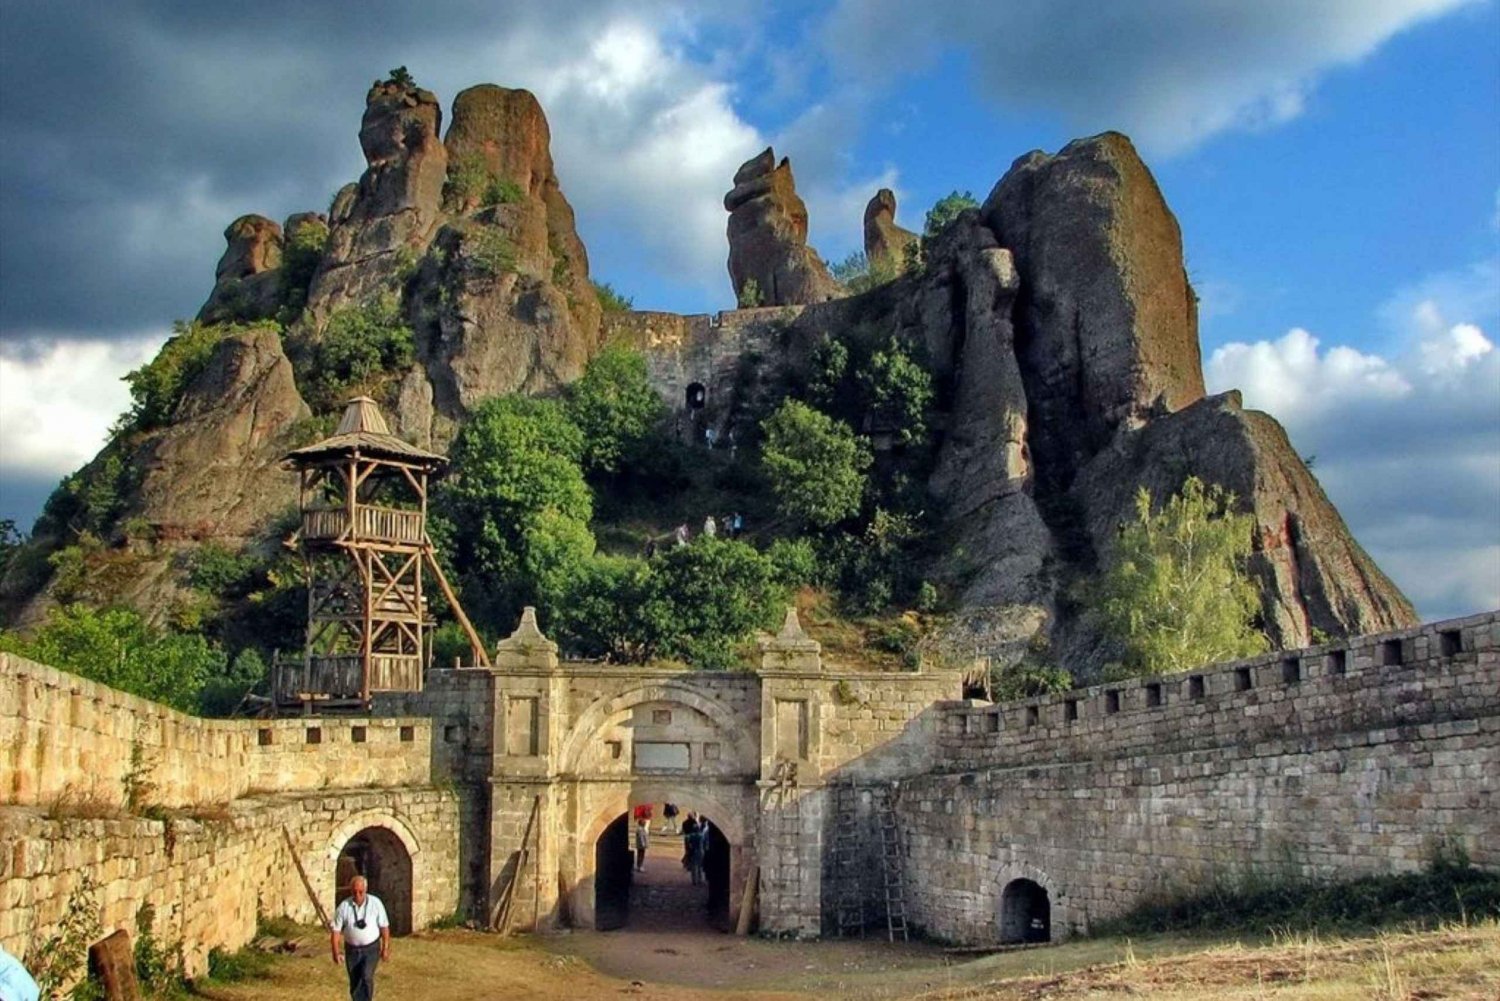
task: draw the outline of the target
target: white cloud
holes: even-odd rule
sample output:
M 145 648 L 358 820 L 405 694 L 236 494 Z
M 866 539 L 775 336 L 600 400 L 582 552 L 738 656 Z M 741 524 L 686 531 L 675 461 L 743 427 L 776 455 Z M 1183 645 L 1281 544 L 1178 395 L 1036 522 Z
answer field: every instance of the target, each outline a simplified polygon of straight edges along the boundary
M 150 359 L 166 337 L 162 334 L 149 334 L 111 342 L 60 340 L 6 346 L 0 352 L 0 476 L 59 478 L 89 460 L 104 444 L 109 428 L 129 405 L 129 394 L 121 376 Z
M 1390 359 L 1340 346 L 1323 348 L 1315 336 L 1298 327 L 1275 341 L 1227 344 L 1213 352 L 1204 369 L 1210 392 L 1239 387 L 1248 406 L 1266 411 L 1282 421 L 1299 453 L 1316 457 L 1315 473 L 1359 540 L 1429 619 L 1500 607 L 1500 352 L 1473 317 L 1493 322 L 1493 313 L 1455 313 L 1454 308 L 1472 308 L 1478 300 L 1454 276 L 1436 276 L 1417 287 L 1452 293 L 1452 299 L 1414 299 L 1409 291 L 1398 295 L 1380 311 L 1389 324 L 1405 309 L 1401 347 Z
M 1184 151 L 1218 132 L 1267 128 L 1301 115 L 1319 79 L 1333 68 L 1359 62 L 1402 31 L 1472 0 L 1291 0 L 1133 0 L 1129 3 L 1099 4 L 1090 0 L 956 0 L 912 5 L 901 0 L 840 0 L 826 27 L 825 42 L 836 66 L 849 76 L 878 85 L 924 67 L 950 48 L 967 52 L 984 95 L 1000 106 L 1058 113 L 1073 127 L 1085 131 L 1123 129 L 1154 155 Z

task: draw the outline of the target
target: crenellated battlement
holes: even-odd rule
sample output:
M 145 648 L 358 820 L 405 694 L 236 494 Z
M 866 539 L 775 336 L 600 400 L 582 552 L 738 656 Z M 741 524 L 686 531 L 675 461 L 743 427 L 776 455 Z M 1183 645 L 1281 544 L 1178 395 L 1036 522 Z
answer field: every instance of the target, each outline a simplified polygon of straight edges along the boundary
M 944 704 L 938 771 L 1053 763 L 1209 747 L 1394 727 L 1434 725 L 1480 715 L 1500 715 L 1500 612 L 1493 612 L 1213 665 L 1180 674 L 1132 679 L 994 705 L 969 701 Z

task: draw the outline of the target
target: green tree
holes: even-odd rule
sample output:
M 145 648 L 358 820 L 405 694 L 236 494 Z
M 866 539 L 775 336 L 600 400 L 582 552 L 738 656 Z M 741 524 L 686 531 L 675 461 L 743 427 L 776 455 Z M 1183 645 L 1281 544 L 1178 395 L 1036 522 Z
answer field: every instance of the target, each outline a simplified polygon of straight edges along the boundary
M 779 582 L 778 568 L 764 555 L 745 542 L 702 537 L 691 545 L 669 548 L 651 560 L 651 573 L 646 583 L 640 615 L 640 633 L 655 654 L 680 659 L 700 669 L 727 670 L 736 665 L 736 650 L 755 630 L 772 627 L 784 607 L 785 589 Z
M 313 278 L 324 256 L 330 236 L 328 224 L 310 218 L 293 231 L 285 242 L 280 277 L 280 291 L 283 303 L 287 308 L 287 319 L 293 319 L 300 314 L 306 302 L 307 293 Z
M 666 406 L 648 382 L 646 361 L 641 353 L 622 347 L 608 347 L 589 362 L 582 377 L 569 386 L 565 400 L 567 414 L 583 434 L 583 463 L 590 472 L 614 473 L 639 458 L 666 413 Z
M 566 563 L 587 558 L 594 545 L 587 527 L 594 503 L 580 464 L 584 448 L 583 435 L 558 402 L 512 395 L 493 398 L 479 405 L 455 441 L 450 455 L 454 474 L 442 483 L 433 498 L 435 525 L 459 573 L 484 584 L 466 597 L 488 607 L 488 622 L 498 628 L 511 628 L 522 604 L 537 602 L 566 576 Z
M 835 279 L 845 285 L 851 293 L 858 294 L 888 283 L 897 277 L 897 270 L 889 261 L 882 259 L 871 262 L 863 251 L 854 251 L 842 261 L 830 266 L 830 273 Z
M 619 292 L 608 282 L 597 282 L 592 283 L 601 307 L 604 312 L 624 312 L 632 310 L 634 306 L 633 297 L 628 297 Z
M 925 216 L 924 236 L 928 238 L 934 237 L 950 224 L 965 210 L 980 207 L 978 203 L 970 191 L 959 192 L 955 190 L 937 201 Z
M 203 689 L 210 679 L 224 675 L 227 661 L 223 652 L 201 635 L 163 631 L 150 626 L 137 612 L 126 609 L 96 610 L 77 604 L 54 609 L 40 628 L 29 638 L 13 632 L 0 632 L 0 649 L 43 662 L 183 711 L 197 711 Z
M 618 663 L 640 662 L 648 658 L 660 645 L 659 628 L 648 628 L 646 600 L 651 568 L 647 561 L 631 557 L 598 554 L 580 565 L 568 581 L 564 599 L 553 607 L 547 621 L 558 642 L 571 653 L 587 657 L 603 657 Z
M 1158 675 L 1185 671 L 1201 665 L 1255 654 L 1268 648 L 1267 638 L 1253 625 L 1260 608 L 1258 590 L 1244 570 L 1252 545 L 1253 516 L 1233 513 L 1234 495 L 1217 486 L 1206 486 L 1196 477 L 1189 477 L 1182 489 L 1153 514 L 1151 494 L 1143 488 L 1136 497 L 1136 520 L 1123 527 L 1108 565 L 1095 586 L 1090 604 L 1104 635 L 1123 650 L 1122 672 L 1129 675 Z
M 850 430 L 848 426 L 797 400 L 788 400 L 761 424 L 763 433 L 762 463 L 781 513 L 813 527 L 827 528 L 855 514 L 860 508 L 866 485 L 866 471 L 873 461 L 868 444 Z
M 927 414 L 934 396 L 931 374 L 914 357 L 908 341 L 893 337 L 871 356 L 868 366 L 858 371 L 857 376 L 864 409 L 877 423 L 895 429 L 898 441 L 905 445 L 925 440 L 927 427 Z

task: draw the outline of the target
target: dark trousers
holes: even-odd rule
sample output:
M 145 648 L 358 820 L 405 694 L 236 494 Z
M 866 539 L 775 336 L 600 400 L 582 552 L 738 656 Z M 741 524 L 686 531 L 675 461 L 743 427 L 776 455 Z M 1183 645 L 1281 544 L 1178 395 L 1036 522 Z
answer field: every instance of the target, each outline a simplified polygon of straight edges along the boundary
M 647 850 L 643 848 L 635 848 L 636 864 L 636 870 L 643 870 Z
M 375 973 L 379 958 L 379 941 L 365 946 L 345 945 L 345 965 L 348 976 L 351 1001 L 373 1001 L 375 991 L 374 982 Z

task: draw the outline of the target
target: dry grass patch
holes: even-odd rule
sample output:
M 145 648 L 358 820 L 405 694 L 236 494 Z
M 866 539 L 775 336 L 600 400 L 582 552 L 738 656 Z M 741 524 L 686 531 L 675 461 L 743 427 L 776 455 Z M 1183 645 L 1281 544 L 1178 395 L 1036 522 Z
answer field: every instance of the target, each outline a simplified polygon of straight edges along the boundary
M 1185 954 L 1141 959 L 1128 939 L 1119 962 L 1094 965 L 1064 974 L 1018 977 L 918 995 L 924 1001 L 1023 1001 L 1143 996 L 1168 1001 L 1230 1001 L 1268 998 L 1337 1001 L 1430 1001 L 1450 999 L 1500 999 L 1500 922 L 1487 921 L 1470 926 L 1454 925 L 1436 931 L 1381 934 L 1363 938 L 1320 938 L 1314 935 L 1289 935 L 1265 945 L 1227 944 Z

